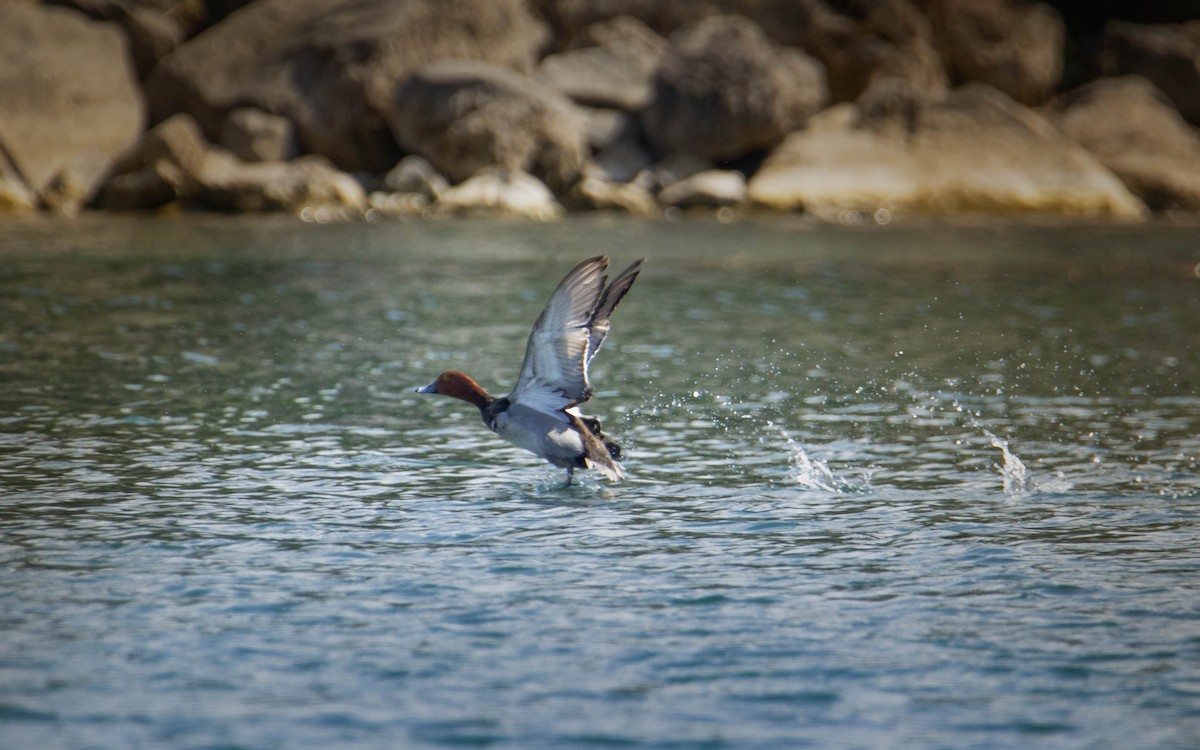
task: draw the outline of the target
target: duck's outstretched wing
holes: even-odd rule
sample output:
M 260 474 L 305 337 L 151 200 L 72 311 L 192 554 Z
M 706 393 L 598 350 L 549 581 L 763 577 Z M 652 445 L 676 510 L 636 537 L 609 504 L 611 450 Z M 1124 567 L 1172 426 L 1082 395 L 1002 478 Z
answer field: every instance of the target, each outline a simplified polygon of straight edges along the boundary
M 609 318 L 624 295 L 628 292 L 639 272 L 643 260 L 639 259 L 625 269 L 603 290 L 595 310 L 592 315 L 588 350 L 586 359 L 588 364 L 600 348 L 609 330 Z
M 641 260 L 622 273 L 614 283 L 605 287 L 608 257 L 598 256 L 583 261 L 568 273 L 555 290 L 531 331 L 520 375 L 510 399 L 547 412 L 557 412 L 586 401 L 591 394 L 587 371 L 587 364 L 606 336 L 609 326 L 609 317 L 636 277 Z

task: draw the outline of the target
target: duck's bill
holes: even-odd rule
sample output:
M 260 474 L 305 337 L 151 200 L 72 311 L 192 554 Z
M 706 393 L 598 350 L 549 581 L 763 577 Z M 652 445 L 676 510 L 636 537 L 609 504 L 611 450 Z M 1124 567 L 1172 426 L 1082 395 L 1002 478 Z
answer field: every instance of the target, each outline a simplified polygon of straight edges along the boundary
M 420 393 L 431 394 L 435 394 L 438 392 L 436 388 L 436 380 L 435 382 L 423 387 L 416 388 L 414 392 Z

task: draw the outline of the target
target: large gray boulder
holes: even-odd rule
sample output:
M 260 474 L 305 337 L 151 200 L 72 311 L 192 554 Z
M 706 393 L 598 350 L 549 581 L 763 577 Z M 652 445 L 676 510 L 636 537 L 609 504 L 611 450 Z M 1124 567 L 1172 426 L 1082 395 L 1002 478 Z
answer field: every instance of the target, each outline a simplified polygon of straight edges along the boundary
M 138 140 L 144 121 L 144 109 L 124 37 L 119 30 L 110 24 L 96 23 L 71 10 L 0 1 L 0 133 L 0 147 L 27 188 L 42 204 L 70 213 L 91 198 L 114 159 Z
M 560 194 L 576 180 L 587 156 L 584 120 L 568 99 L 543 84 L 498 67 L 479 62 L 447 60 L 430 64 L 414 71 L 397 90 L 386 119 L 399 143 L 407 150 L 424 157 L 453 182 L 462 181 L 490 165 L 532 174 Z
M 780 47 L 769 40 L 758 25 L 740 16 L 713 16 L 676 32 L 656 74 L 654 98 L 641 115 L 642 125 L 651 143 L 662 153 L 685 151 L 709 159 L 730 159 L 773 146 L 823 106 L 828 96 L 822 66 L 799 50 Z
M 1152 209 L 1171 209 L 1200 210 L 1200 137 L 1182 118 L 1161 92 L 1144 78 L 1130 76 L 1117 78 L 1102 78 L 1057 98 L 1050 109 L 1051 116 L 1060 129 L 1091 152 Z
M 1138 75 L 1148 79 L 1169 98 L 1185 119 L 1195 125 L 1200 125 L 1200 20 L 1177 24 L 1149 25 L 1113 22 L 1106 28 L 1104 46 L 1101 57 L 1102 67 L 1108 75 Z
M 794 133 L 772 153 L 750 181 L 748 190 L 753 201 L 778 209 L 804 209 L 818 214 L 851 210 L 872 213 L 882 209 L 893 214 L 943 214 L 961 212 L 1028 213 L 1139 218 L 1145 208 L 1108 169 L 1043 118 L 998 91 L 982 84 L 970 84 L 942 98 L 927 99 L 907 87 L 880 85 L 865 93 L 858 103 L 837 105 L 813 119 L 809 128 Z
M 399 152 L 384 120 L 397 82 L 416 67 L 441 58 L 479 59 L 526 73 L 531 72 L 548 31 L 521 0 L 259 0 L 231 13 L 225 20 L 179 47 L 162 61 L 147 81 L 147 96 L 155 123 L 179 111 L 193 115 L 211 141 L 218 139 L 226 117 L 235 108 L 249 106 L 286 117 L 295 124 L 303 150 L 326 156 L 343 169 L 384 172 L 396 162 Z
M 1025 0 L 932 0 L 928 10 L 934 26 L 937 41 L 952 78 L 959 82 L 984 82 L 1000 90 L 1019 102 L 1029 105 L 1041 104 L 1054 93 L 1062 74 L 1064 53 L 1065 25 L 1055 11 L 1047 4 Z

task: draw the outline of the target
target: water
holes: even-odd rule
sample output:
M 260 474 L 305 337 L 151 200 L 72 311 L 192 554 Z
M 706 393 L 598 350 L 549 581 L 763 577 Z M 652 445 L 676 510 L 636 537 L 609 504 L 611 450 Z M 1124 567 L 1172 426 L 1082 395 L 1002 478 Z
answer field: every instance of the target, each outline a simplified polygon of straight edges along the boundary
M 0 245 L 0 746 L 7 748 L 802 748 L 1194 748 L 1200 745 L 1200 248 L 1195 227 L 946 226 L 820 229 L 784 219 L 737 225 L 582 219 L 546 226 L 477 222 L 309 227 L 282 219 L 197 218 L 4 224 Z M 447 367 L 462 368 L 502 394 L 515 376 L 527 330 L 556 281 L 575 261 L 598 252 L 649 259 L 594 366 L 594 411 L 626 446 L 628 481 L 612 487 L 589 478 L 563 490 L 561 473 L 491 436 L 468 405 L 411 393 Z

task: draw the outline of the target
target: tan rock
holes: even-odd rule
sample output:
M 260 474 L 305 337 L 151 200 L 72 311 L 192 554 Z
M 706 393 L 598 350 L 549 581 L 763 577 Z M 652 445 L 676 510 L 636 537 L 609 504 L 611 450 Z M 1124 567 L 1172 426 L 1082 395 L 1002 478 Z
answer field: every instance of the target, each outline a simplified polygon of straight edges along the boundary
M 1162 93 L 1143 77 L 1129 76 L 1117 78 L 1102 78 L 1056 99 L 1050 109 L 1050 116 L 1062 131 L 1093 154 L 1120 178 L 1130 190 L 1153 209 L 1200 210 L 1200 137 L 1183 119 Z
M 31 193 L 57 210 L 74 211 L 94 194 L 112 162 L 138 139 L 144 120 L 144 109 L 123 34 L 111 24 L 93 22 L 69 9 L 0 1 L 0 48 L 4 61 L 0 66 L 0 148 Z
M 225 120 L 220 137 L 220 145 L 245 161 L 286 161 L 299 156 L 294 127 L 288 119 L 253 108 L 240 108 L 232 111 Z
M 323 157 L 309 156 L 289 162 L 243 162 L 223 149 L 214 146 L 207 155 L 202 167 L 186 197 L 209 207 L 245 212 L 282 211 L 299 214 L 306 210 L 327 208 L 344 209 L 359 215 L 367 209 L 367 198 L 360 184 L 351 176 L 338 170 Z
M 710 169 L 696 173 L 669 185 L 660 192 L 658 198 L 663 205 L 682 208 L 736 206 L 748 201 L 747 183 L 744 176 L 738 171 Z
M 1184 23 L 1153 25 L 1113 22 L 1106 28 L 1101 60 L 1102 67 L 1108 75 L 1139 75 L 1148 79 L 1168 97 L 1184 118 L 1193 124 L 1200 125 L 1200 19 Z
M 751 200 L 777 209 L 846 210 L 936 214 L 959 212 L 1021 213 L 1030 212 L 1085 216 L 1141 217 L 1145 208 L 1104 165 L 1042 118 L 993 89 L 976 83 L 952 93 L 944 99 L 927 100 L 912 92 L 878 87 L 865 94 L 858 105 L 840 105 L 822 114 L 809 129 L 793 133 L 768 159 L 748 183 Z
M 36 198 L 0 149 L 0 214 L 29 212 L 36 208 Z
M 652 216 L 658 214 L 658 206 L 653 196 L 642 186 L 632 183 L 616 183 L 596 177 L 587 176 L 575 185 L 567 197 L 571 208 L 587 210 L 600 210 L 621 211 L 640 216 Z
M 383 183 L 387 191 L 392 193 L 421 195 L 428 201 L 435 201 L 451 189 L 449 183 L 427 160 L 415 155 L 409 155 L 400 160 L 385 176 Z
M 117 210 L 142 210 L 155 209 L 187 196 L 203 166 L 210 146 L 205 140 L 197 123 L 187 114 L 177 114 L 149 130 L 137 145 L 122 157 L 101 190 L 96 203 L 102 208 Z
M 353 177 L 337 169 L 323 157 L 309 156 L 292 161 L 244 162 L 230 152 L 205 141 L 198 125 L 188 116 L 180 113 L 151 130 L 121 164 L 117 174 L 108 181 L 100 197 L 101 207 L 117 209 L 153 209 L 175 201 L 213 209 L 236 211 L 281 211 L 300 213 L 306 209 L 334 207 L 352 214 L 361 214 L 367 207 L 365 191 Z
M 562 209 L 546 185 L 527 173 L 502 167 L 488 167 L 452 188 L 438 201 L 434 208 L 437 213 L 481 213 L 499 214 L 543 221 L 557 219 L 562 215 Z
M 60 5 L 72 8 L 95 20 L 111 22 L 119 26 L 124 32 L 139 77 L 144 78 L 163 57 L 180 44 L 186 34 L 182 17 L 190 15 L 190 11 L 182 9 L 185 3 L 174 3 L 170 10 L 167 3 L 154 4 L 135 0 L 48 0 L 46 4 Z

